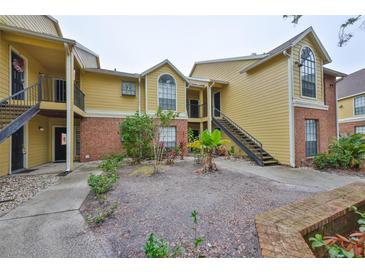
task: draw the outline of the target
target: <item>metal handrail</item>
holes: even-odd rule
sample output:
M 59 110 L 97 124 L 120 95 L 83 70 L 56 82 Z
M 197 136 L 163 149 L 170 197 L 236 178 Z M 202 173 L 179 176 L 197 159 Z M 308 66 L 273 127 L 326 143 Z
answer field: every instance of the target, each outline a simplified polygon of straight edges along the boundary
M 85 108 L 85 95 L 81 90 L 79 86 L 78 86 L 76 82 L 74 85 L 74 104 L 82 110 L 86 109 Z
M 4 102 L 12 100 L 24 100 L 22 99 L 15 99 L 13 98 L 18 97 L 20 96 L 18 95 L 25 94 L 30 90 L 31 90 L 35 87 L 37 86 L 38 88 L 38 83 L 34 84 L 22 90 L 17 92 L 14 94 L 12 94 L 12 95 L 0 100 L 0 105 L 4 104 Z M 7 102 L 6 104 L 8 104 Z
M 260 157 L 262 161 L 263 159 L 263 152 L 262 143 L 245 130 L 232 120 L 225 114 L 220 110 L 216 108 L 213 108 L 213 110 L 218 112 L 222 118 L 227 120 L 230 123 L 240 130 L 252 141 L 258 146 L 260 147 Z
M 192 104 L 188 103 L 187 105 L 188 117 L 191 118 L 200 118 L 207 117 L 207 107 L 206 109 L 207 104 Z M 191 106 L 197 107 L 198 109 L 198 117 L 192 117 L 191 114 Z

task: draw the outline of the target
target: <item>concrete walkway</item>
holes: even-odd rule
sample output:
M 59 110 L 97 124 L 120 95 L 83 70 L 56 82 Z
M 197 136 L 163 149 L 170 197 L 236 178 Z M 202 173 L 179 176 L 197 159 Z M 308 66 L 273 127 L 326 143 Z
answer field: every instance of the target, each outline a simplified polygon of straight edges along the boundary
M 87 225 L 84 220 L 79 210 L 82 204 L 89 192 L 89 188 L 87 184 L 87 178 L 91 171 L 97 169 L 95 165 L 82 165 L 76 170 L 67 176 L 60 179 L 59 183 L 46 189 L 38 194 L 32 199 L 24 203 L 7 214 L 0 218 L 0 257 L 106 257 L 106 252 L 101 243 L 97 241 L 91 231 L 87 229 Z
M 261 167 L 253 164 L 245 160 L 225 160 L 221 158 L 216 160 L 217 166 L 238 172 L 249 173 L 267 178 L 275 181 L 278 183 L 287 185 L 289 187 L 296 187 L 296 188 L 314 192 L 330 190 L 350 183 L 356 181 L 360 181 L 364 179 L 357 176 L 341 175 L 334 174 L 311 169 L 309 168 L 292 168 L 284 166 L 271 166 Z

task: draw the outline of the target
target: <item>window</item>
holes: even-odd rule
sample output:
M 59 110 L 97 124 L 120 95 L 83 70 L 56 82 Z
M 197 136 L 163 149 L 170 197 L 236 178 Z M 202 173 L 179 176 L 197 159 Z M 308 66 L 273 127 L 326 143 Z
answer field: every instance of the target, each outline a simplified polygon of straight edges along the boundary
M 355 129 L 355 133 L 358 134 L 365 134 L 365 126 L 356 126 Z
M 355 115 L 358 115 L 365 114 L 365 96 L 363 95 L 361 96 L 359 96 L 355 97 L 354 101 Z
M 176 127 L 160 127 L 160 142 L 164 142 L 162 143 L 168 148 L 175 148 L 176 146 Z
M 158 89 L 159 107 L 163 110 L 176 110 L 176 85 L 175 81 L 173 77 L 167 74 L 163 74 L 165 75 L 161 75 L 158 81 Z
M 317 155 L 318 151 L 318 143 L 317 124 L 317 120 L 305 120 L 305 137 L 306 153 L 306 157 L 309 157 Z
M 315 58 L 313 53 L 311 49 L 307 47 L 304 47 L 301 52 L 300 69 L 301 76 L 301 80 L 302 96 L 310 97 L 315 98 L 316 96 L 316 83 L 315 85 L 316 77 Z
M 123 80 L 122 85 L 122 95 L 135 96 L 136 94 L 136 83 L 134 82 L 124 82 Z

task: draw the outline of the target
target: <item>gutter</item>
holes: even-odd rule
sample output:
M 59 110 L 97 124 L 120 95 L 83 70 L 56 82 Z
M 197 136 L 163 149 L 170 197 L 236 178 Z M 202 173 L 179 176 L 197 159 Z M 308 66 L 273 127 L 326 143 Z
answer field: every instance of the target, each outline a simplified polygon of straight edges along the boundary
M 288 98 L 289 120 L 289 135 L 290 157 L 290 165 L 291 167 L 295 167 L 295 131 L 294 133 L 295 127 L 294 115 L 293 94 L 294 87 L 293 78 L 293 61 L 292 50 L 290 54 L 289 55 L 286 48 L 282 53 L 284 56 L 288 58 Z
M 65 43 L 73 45 L 76 45 L 76 41 L 74 40 L 63 38 L 45 34 L 22 29 L 16 27 L 12 27 L 0 24 L 0 30 L 18 33 L 22 34 L 39 38 L 52 41 Z

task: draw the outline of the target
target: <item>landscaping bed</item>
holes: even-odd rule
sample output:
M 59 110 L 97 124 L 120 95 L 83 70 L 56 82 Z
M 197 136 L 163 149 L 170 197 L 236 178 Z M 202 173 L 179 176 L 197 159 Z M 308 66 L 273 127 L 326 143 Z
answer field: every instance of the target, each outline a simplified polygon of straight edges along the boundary
M 34 196 L 41 190 L 46 188 L 51 185 L 56 183 L 59 177 L 52 175 L 13 175 L 11 176 L 6 176 L 0 177 L 0 216 L 4 215 L 11 210 L 23 202 L 30 199 Z
M 181 161 L 177 160 L 173 166 L 162 166 L 160 173 L 156 174 L 149 173 L 147 168 L 142 165 L 124 167 L 118 170 L 119 180 L 107 194 L 105 202 L 100 202 L 92 191 L 88 196 L 81 209 L 86 220 L 94 213 L 97 208 L 109 207 L 113 204 L 118 203 L 118 207 L 104 222 L 98 225 L 92 223 L 89 227 L 101 241 L 109 243 L 114 257 L 145 257 L 144 246 L 150 233 L 154 233 L 158 237 L 164 237 L 172 246 L 179 245 L 185 248 L 184 257 L 197 257 L 193 247 L 194 236 L 191 214 L 194 209 L 198 212 L 199 223 L 197 227 L 197 233 L 205 239 L 199 248 L 199 256 L 212 257 L 259 257 L 259 248 L 255 225 L 255 215 L 259 213 L 311 195 L 311 193 L 296 189 L 287 187 L 265 178 L 246 173 L 232 171 L 218 167 L 218 172 L 202 174 L 193 172 L 201 166 L 193 165 L 193 160 L 189 158 Z

